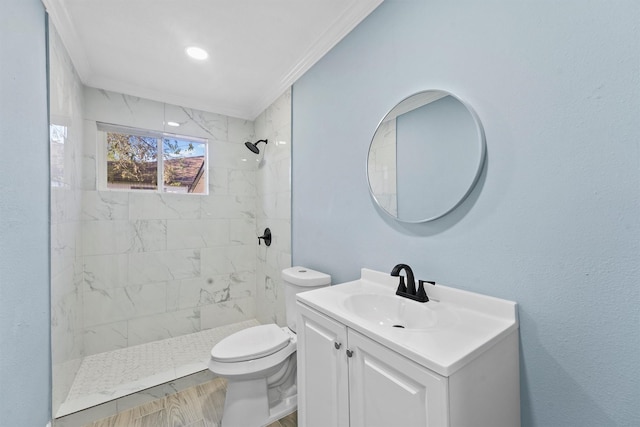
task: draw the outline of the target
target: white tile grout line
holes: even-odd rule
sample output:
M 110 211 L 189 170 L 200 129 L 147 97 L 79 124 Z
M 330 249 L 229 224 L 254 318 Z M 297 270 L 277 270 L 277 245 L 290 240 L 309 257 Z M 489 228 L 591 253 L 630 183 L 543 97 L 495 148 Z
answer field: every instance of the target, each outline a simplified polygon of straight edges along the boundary
M 254 319 L 236 323 L 194 333 L 89 356 L 83 360 L 67 397 L 59 409 L 56 418 L 113 400 L 152 387 L 174 380 L 185 375 L 185 370 L 191 370 L 195 373 L 205 369 L 210 349 L 223 338 L 237 331 L 260 324 Z M 180 369 L 180 376 L 176 371 Z

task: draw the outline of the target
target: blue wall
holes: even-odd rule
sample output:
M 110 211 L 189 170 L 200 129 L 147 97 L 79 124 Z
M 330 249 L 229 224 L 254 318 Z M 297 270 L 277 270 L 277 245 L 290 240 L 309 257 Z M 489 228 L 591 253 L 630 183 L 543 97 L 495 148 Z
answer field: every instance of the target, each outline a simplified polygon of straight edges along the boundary
M 0 159 L 0 317 L 0 425 L 10 427 L 45 427 L 51 416 L 49 272 L 49 174 L 45 16 L 43 4 L 38 0 L 4 0 L 0 6 L 0 145 L 2 152 Z
M 387 0 L 294 85 L 293 91 L 292 220 L 293 262 L 330 273 L 336 283 L 358 278 L 361 266 L 389 272 L 398 261 L 412 265 L 418 277 L 519 302 L 521 326 L 522 426 L 640 426 L 640 318 L 639 314 L 640 204 L 640 3 L 634 0 L 493 1 Z M 402 225 L 386 218 L 376 207 L 368 193 L 365 165 L 370 140 L 380 119 L 402 98 L 424 89 L 445 89 L 467 101 L 477 111 L 486 133 L 488 155 L 483 176 L 467 201 L 447 216 L 428 224 Z

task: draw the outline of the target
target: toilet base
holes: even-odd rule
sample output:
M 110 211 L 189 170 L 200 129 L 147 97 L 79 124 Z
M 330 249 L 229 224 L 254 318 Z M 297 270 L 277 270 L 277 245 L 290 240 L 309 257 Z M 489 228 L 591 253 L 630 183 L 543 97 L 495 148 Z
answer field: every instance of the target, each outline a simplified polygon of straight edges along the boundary
M 283 418 L 297 410 L 297 395 L 293 395 L 293 396 L 286 398 L 270 409 L 270 415 L 268 419 L 260 427 L 265 427 L 270 424 L 282 418 Z
M 228 382 L 221 427 L 264 427 L 288 415 L 297 409 L 297 390 L 295 384 L 268 390 L 267 379 L 255 379 L 251 380 L 233 381 Z

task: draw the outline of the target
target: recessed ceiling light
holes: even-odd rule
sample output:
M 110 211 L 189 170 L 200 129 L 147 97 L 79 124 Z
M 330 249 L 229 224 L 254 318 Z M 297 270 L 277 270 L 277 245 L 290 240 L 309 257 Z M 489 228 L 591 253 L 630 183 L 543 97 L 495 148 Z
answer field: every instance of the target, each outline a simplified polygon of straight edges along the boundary
M 198 60 L 204 60 L 208 58 L 208 54 L 204 49 L 197 47 L 193 46 L 186 48 L 186 53 L 191 57 Z
M 180 125 L 179 123 L 172 121 L 168 121 L 167 124 L 169 126 L 175 127 L 179 127 Z

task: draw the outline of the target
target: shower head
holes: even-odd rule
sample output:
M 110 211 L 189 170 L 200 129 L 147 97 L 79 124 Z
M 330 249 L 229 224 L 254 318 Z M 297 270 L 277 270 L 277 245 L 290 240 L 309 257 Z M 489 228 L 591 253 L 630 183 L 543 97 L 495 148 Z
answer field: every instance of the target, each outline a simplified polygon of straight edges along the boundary
M 259 152 L 259 148 L 258 150 L 257 146 L 252 143 L 248 141 L 246 143 L 245 141 L 245 146 L 251 151 L 256 154 L 260 153 Z
M 258 140 L 258 141 L 254 143 L 248 142 L 250 141 L 245 142 L 245 146 L 251 151 L 256 154 L 259 154 L 260 151 L 258 147 L 257 148 L 258 143 L 263 142 L 266 144 L 268 143 L 268 140 L 264 139 L 262 140 Z

